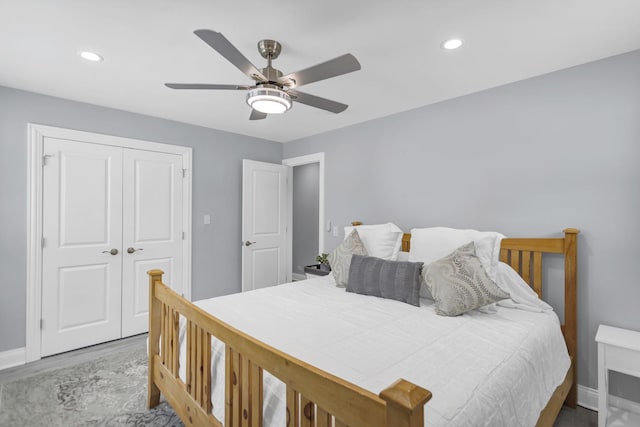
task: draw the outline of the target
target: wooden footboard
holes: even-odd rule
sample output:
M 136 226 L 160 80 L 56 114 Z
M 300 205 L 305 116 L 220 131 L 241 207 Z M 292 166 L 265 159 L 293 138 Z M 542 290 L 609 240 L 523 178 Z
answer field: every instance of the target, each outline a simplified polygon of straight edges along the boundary
M 422 427 L 424 423 L 424 404 L 432 397 L 429 391 L 407 381 L 400 379 L 377 395 L 288 355 L 243 333 L 193 305 L 162 283 L 162 271 L 153 270 L 148 273 L 150 277 L 149 362 L 148 406 L 152 408 L 159 403 L 161 392 L 186 426 L 223 426 L 212 414 L 211 393 L 211 337 L 214 336 L 225 344 L 225 427 L 246 426 L 263 427 L 263 369 L 267 371 L 286 384 L 287 427 L 347 427 Z M 186 383 L 179 378 L 179 325 L 181 315 L 187 322 Z

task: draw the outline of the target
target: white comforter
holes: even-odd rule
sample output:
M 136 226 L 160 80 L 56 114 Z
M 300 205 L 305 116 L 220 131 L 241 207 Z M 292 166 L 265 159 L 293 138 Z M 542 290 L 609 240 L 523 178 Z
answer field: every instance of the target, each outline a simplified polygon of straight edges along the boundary
M 570 363 L 557 316 L 552 312 L 539 313 L 497 306 L 497 312 L 490 314 L 474 311 L 458 317 L 443 317 L 435 314 L 432 300 L 422 299 L 420 308 L 392 300 L 353 294 L 336 287 L 331 276 L 200 301 L 196 304 L 220 319 L 270 345 L 377 394 L 401 377 L 432 391 L 434 397 L 425 405 L 425 426 L 483 426 L 500 427 L 533 426 L 554 390 L 563 380 Z M 264 426 L 285 426 L 285 387 L 278 379 L 264 374 Z M 224 422 L 224 345 L 215 339 L 212 350 L 217 361 L 212 368 L 212 399 L 214 416 Z M 182 341 L 180 376 L 185 379 L 185 343 Z

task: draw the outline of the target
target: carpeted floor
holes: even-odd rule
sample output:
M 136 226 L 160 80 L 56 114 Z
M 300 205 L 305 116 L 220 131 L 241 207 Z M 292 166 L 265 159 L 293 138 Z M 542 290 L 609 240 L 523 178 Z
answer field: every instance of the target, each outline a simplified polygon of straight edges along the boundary
M 0 372 L 0 427 L 69 427 L 92 426 L 183 427 L 181 422 L 166 402 L 151 410 L 146 409 L 147 373 L 146 336 L 139 336 L 51 357 L 34 363 Z M 580 407 L 576 410 L 564 408 L 553 427 L 589 427 L 597 425 L 597 417 L 595 412 Z
M 137 343 L 133 348 L 73 366 L 49 371 L 18 379 L 0 385 L 0 426 L 18 426 L 23 427 L 34 426 L 63 426 L 67 427 L 86 426 L 180 426 L 184 425 L 165 401 L 152 410 L 146 409 L 147 363 L 145 346 Z

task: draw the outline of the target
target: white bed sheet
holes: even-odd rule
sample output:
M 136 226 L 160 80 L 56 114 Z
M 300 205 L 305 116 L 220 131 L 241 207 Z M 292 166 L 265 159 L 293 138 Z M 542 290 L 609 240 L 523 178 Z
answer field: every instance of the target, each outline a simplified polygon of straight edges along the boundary
M 443 317 L 435 314 L 432 300 L 421 299 L 421 308 L 391 300 L 348 293 L 335 286 L 331 278 L 326 277 L 199 301 L 195 304 L 227 323 L 276 348 L 377 394 L 401 377 L 432 391 L 434 397 L 425 405 L 425 426 L 486 426 L 497 427 L 534 426 L 539 415 L 555 389 L 565 377 L 570 361 L 556 314 L 552 312 L 540 313 L 501 307 L 493 315 L 475 311 L 456 317 Z M 285 426 L 285 384 L 264 372 L 264 423 L 266 427 Z M 214 338 L 212 349 L 215 361 L 212 367 L 212 400 L 214 416 L 224 423 L 224 345 Z M 186 368 L 184 331 L 181 332 L 180 376 L 184 381 Z

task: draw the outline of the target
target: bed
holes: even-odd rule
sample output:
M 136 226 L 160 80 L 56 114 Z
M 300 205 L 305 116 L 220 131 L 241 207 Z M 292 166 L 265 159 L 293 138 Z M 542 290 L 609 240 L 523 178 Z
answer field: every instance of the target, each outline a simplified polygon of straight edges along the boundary
M 267 343 L 254 337 L 261 336 L 259 324 L 252 329 L 233 319 L 233 310 L 223 311 L 224 306 L 242 305 L 243 294 L 196 305 L 183 299 L 162 282 L 162 271 L 149 271 L 150 279 L 149 381 L 148 406 L 153 407 L 159 404 L 161 392 L 186 425 L 229 426 L 251 426 L 274 425 L 274 418 L 264 417 L 273 401 L 265 391 L 277 379 L 282 388 L 283 413 L 277 425 L 298 426 L 374 426 L 401 427 L 430 425 L 429 411 L 425 414 L 424 405 L 432 398 L 428 381 L 408 381 L 402 370 L 389 370 L 402 378 L 381 386 L 390 374 L 366 381 L 344 368 L 343 364 L 327 362 L 325 358 L 299 352 L 276 337 Z M 563 403 L 575 407 L 576 401 L 575 363 L 576 359 L 576 294 L 577 230 L 568 228 L 560 238 L 508 238 L 501 241 L 500 259 L 508 264 L 542 297 L 542 253 L 564 254 L 564 319 L 561 330 L 570 359 L 569 367 L 539 414 L 535 425 L 551 427 Z M 284 285 L 277 290 L 289 293 L 293 288 L 307 293 L 316 288 L 320 298 L 337 298 L 335 287 L 312 282 Z M 307 337 L 304 329 L 294 329 L 291 341 L 310 342 L 323 340 L 318 329 L 313 331 L 314 336 Z M 402 251 L 409 251 L 411 235 L 405 234 L 402 239 Z M 447 405 L 441 392 L 431 404 Z M 205 310 L 207 304 L 213 304 L 213 311 L 224 315 L 215 317 Z M 395 309 L 393 303 L 384 306 L 383 312 L 393 313 Z M 441 416 L 435 405 L 430 418 L 435 419 Z M 290 323 L 295 324 L 295 310 L 291 310 Z M 434 389 L 443 389 L 434 379 Z M 482 379 L 479 386 L 490 388 Z M 357 298 L 373 298 L 350 295 L 350 299 Z M 455 395 L 464 395 L 464 390 L 458 390 Z

